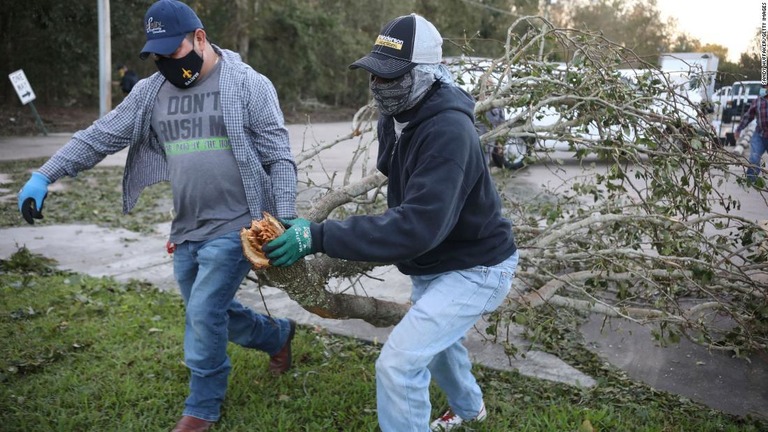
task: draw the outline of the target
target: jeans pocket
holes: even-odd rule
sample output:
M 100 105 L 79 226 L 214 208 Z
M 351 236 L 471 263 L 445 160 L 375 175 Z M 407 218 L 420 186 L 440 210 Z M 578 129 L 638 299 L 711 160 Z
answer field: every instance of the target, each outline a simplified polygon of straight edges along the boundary
M 493 272 L 497 283 L 484 307 L 483 313 L 489 313 L 495 311 L 503 302 L 506 298 L 511 288 L 513 273 L 505 269 L 503 270 L 500 269 Z

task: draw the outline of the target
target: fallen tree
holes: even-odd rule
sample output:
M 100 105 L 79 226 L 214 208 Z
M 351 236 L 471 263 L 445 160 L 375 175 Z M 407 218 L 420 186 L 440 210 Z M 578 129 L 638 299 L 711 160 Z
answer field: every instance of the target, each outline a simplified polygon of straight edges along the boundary
M 653 327 L 660 340 L 675 341 L 682 337 L 711 348 L 744 353 L 765 350 L 768 340 L 768 292 L 766 232 L 757 222 L 739 215 L 740 204 L 724 186 L 751 188 L 765 202 L 764 181 L 749 185 L 743 178 L 746 159 L 723 148 L 705 116 L 652 65 L 596 34 L 572 29 L 555 28 L 540 17 L 526 17 L 511 24 L 502 55 L 479 62 L 468 58 L 453 65 L 462 84 L 477 96 L 476 116 L 496 106 L 507 110 L 507 121 L 480 137 L 485 144 L 517 137 L 536 144 L 527 149 L 526 162 L 556 164 L 547 143 L 566 144 L 577 160 L 597 160 L 604 169 L 598 174 L 565 179 L 556 189 L 539 191 L 542 200 L 520 200 L 504 192 L 504 185 L 516 182 L 514 173 L 496 173 L 508 216 L 513 220 L 521 257 L 515 283 L 516 293 L 497 314 L 498 323 L 519 322 L 521 314 L 545 305 L 629 320 Z M 394 325 L 408 309 L 408 305 L 329 288 L 329 281 L 346 280 L 351 287 L 382 263 L 349 262 L 316 255 L 285 269 L 273 268 L 253 273 L 251 281 L 280 288 L 307 310 L 324 318 L 359 318 L 377 326 Z M 382 211 L 386 178 L 371 169 L 376 112 L 370 104 L 356 113 L 349 134 L 334 141 L 309 145 L 296 157 L 300 168 L 322 163 L 323 150 L 350 141 L 358 142 L 345 172 L 328 172 L 324 182 L 307 178 L 303 193 L 313 194 L 300 215 L 314 221 Z M 545 61 L 554 51 L 571 60 L 563 64 Z

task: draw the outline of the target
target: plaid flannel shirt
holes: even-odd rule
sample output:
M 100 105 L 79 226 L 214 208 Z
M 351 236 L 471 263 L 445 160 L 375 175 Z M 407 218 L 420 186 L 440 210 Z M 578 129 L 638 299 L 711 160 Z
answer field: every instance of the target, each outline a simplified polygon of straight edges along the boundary
M 222 56 L 220 87 L 223 116 L 233 153 L 239 167 L 251 216 L 256 219 L 262 219 L 262 211 L 267 211 L 279 218 L 291 219 L 297 216 L 295 204 L 297 179 L 296 166 L 292 156 L 287 132 L 275 89 L 270 81 L 242 61 L 237 53 L 214 46 L 215 51 Z M 149 185 L 169 180 L 169 171 L 164 152 L 150 126 L 153 104 L 165 78 L 158 72 L 138 82 L 121 104 L 87 128 L 74 134 L 71 140 L 54 154 L 39 170 L 53 182 L 66 175 L 74 177 L 78 172 L 91 168 L 108 155 L 129 147 L 123 179 L 123 212 L 128 213 L 135 205 L 142 190 Z
M 765 97 L 757 97 L 752 103 L 742 118 L 737 130 L 739 133 L 746 128 L 753 119 L 757 118 L 755 133 L 759 133 L 761 137 L 768 138 L 768 99 Z

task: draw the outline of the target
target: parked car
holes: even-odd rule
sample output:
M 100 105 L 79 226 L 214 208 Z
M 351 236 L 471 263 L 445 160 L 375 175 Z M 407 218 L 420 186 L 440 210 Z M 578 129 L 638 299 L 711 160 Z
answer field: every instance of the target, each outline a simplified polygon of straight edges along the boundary
M 759 91 L 762 85 L 760 81 L 739 81 L 732 84 L 731 97 L 727 99 L 721 114 L 721 119 L 722 123 L 732 123 L 736 117 L 741 118 L 741 115 L 747 111 L 750 105 L 758 96 Z
M 508 82 L 509 78 L 523 76 L 528 72 L 517 69 L 487 71 L 493 66 L 493 61 L 487 58 L 463 57 L 456 58 L 450 57 L 445 58 L 446 65 L 453 74 L 458 85 L 474 97 L 482 97 L 478 92 L 481 80 L 485 80 L 486 85 L 490 86 Z M 535 136 L 522 137 L 510 134 L 506 136 L 502 136 L 483 142 L 483 149 L 490 166 L 511 169 L 520 169 L 526 165 L 526 156 L 530 156 L 534 149 L 537 141 Z M 475 125 L 477 132 L 481 136 L 501 124 L 505 122 L 515 114 L 515 110 L 507 108 L 495 108 L 486 112 L 476 120 Z M 521 122 L 516 126 L 522 126 Z

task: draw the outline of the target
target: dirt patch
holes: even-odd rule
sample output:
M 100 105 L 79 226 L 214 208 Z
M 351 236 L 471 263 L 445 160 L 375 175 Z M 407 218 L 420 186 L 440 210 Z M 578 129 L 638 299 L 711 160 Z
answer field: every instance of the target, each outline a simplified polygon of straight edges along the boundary
M 98 116 L 98 109 L 88 109 L 73 107 L 44 107 L 37 106 L 36 109 L 45 128 L 48 133 L 67 132 L 73 132 L 88 127 Z M 42 128 L 37 125 L 32 109 L 28 106 L 0 106 L 0 135 L 9 136 L 25 136 L 42 134 Z
M 99 108 L 35 106 L 47 133 L 72 132 L 87 128 L 99 117 Z M 29 106 L 0 106 L 0 136 L 32 136 L 42 134 L 42 128 L 36 124 L 36 120 L 32 110 Z M 291 109 L 285 109 L 284 114 L 286 124 L 324 123 L 342 121 L 351 121 L 357 109 L 347 108 L 318 108 L 297 110 Z

